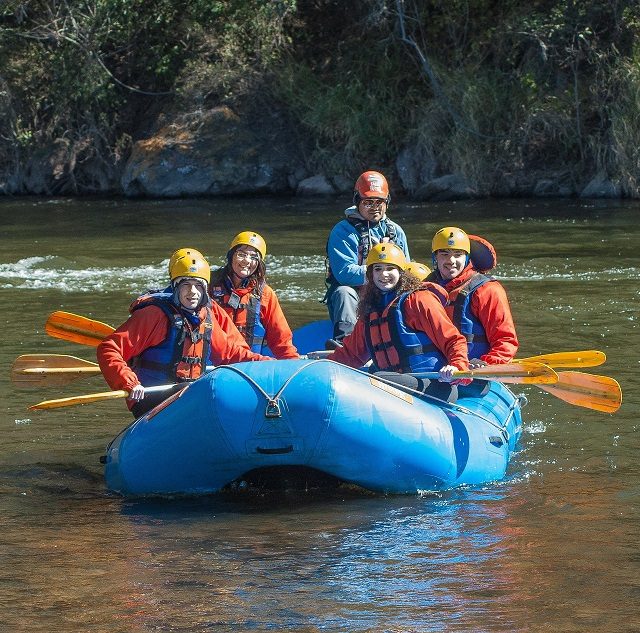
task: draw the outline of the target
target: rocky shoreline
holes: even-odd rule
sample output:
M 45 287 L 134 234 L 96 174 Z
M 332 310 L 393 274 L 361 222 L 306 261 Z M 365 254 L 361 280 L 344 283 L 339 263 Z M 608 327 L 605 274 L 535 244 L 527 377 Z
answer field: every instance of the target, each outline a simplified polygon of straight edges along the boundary
M 0 175 L 0 193 L 14 195 L 62 195 L 103 194 L 160 198 L 271 194 L 308 196 L 345 194 L 352 190 L 354 180 L 342 174 L 316 174 L 306 166 L 304 144 L 282 114 L 276 111 L 241 113 L 225 106 L 159 118 L 151 132 L 135 141 L 125 159 L 110 160 L 65 141 L 26 160 L 23 169 L 16 173 Z M 440 201 L 492 197 L 546 197 L 621 198 L 621 188 L 604 173 L 589 174 L 582 182 L 573 182 L 566 172 L 536 170 L 499 174 L 496 178 L 497 186 L 483 187 L 470 183 L 461 173 L 445 173 L 434 158 L 421 155 L 419 148 L 407 146 L 401 151 L 392 165 L 363 165 L 384 172 L 391 181 L 393 190 L 413 200 Z

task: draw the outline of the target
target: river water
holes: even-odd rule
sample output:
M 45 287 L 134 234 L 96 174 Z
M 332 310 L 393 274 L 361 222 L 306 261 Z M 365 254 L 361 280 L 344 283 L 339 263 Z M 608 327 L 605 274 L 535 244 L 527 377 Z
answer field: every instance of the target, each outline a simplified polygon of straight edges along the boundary
M 640 203 L 518 200 L 440 204 L 395 203 L 391 214 L 407 231 L 413 258 L 427 262 L 430 239 L 436 229 L 453 223 L 490 240 L 499 252 L 497 274 L 508 290 L 524 356 L 563 350 L 600 349 L 608 355 L 607 364 L 586 371 L 613 376 L 622 384 L 624 404 L 613 416 L 572 406 L 530 385 L 515 389 L 528 395 L 522 441 L 503 482 L 426 496 L 384 497 L 343 490 L 331 494 L 283 492 L 256 497 L 134 501 L 110 494 L 104 487 L 99 459 L 108 441 L 130 421 L 122 400 L 34 413 L 25 408 L 41 400 L 106 390 L 101 378 L 82 379 L 63 387 L 19 390 L 10 385 L 9 368 L 18 354 L 59 352 L 93 360 L 95 350 L 47 337 L 43 326 L 51 311 L 62 309 L 117 325 L 126 318 L 128 303 L 141 290 L 164 282 L 168 254 L 178 247 L 196 246 L 218 265 L 234 233 L 251 228 L 263 234 L 268 242 L 268 274 L 293 328 L 327 315 L 322 303 L 325 240 L 330 227 L 341 217 L 342 201 L 281 199 L 135 201 L 88 199 L 5 199 L 0 202 L 0 292 L 4 338 L 0 351 L 0 570 L 0 631 L 181 631 L 495 631 L 631 632 L 640 630 L 640 465 L 638 372 L 640 360 Z

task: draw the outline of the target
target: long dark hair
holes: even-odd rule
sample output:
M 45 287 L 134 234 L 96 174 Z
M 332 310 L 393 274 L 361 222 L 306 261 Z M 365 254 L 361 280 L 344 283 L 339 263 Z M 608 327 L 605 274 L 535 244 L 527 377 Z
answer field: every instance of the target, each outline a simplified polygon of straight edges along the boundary
M 247 284 L 252 287 L 252 293 L 259 297 L 266 282 L 266 267 L 264 261 L 258 252 L 259 259 L 257 268 L 248 278 Z M 238 244 L 227 252 L 227 260 L 224 267 L 225 274 L 233 281 L 233 277 L 232 260 L 235 254 L 235 253 L 242 244 Z
M 372 277 L 373 266 L 368 266 L 366 273 L 366 282 L 360 289 L 359 294 L 360 296 L 357 308 L 357 315 L 358 319 L 365 320 L 371 312 L 379 309 L 381 303 L 382 293 L 375 284 Z M 414 291 L 421 287 L 423 283 L 413 275 L 403 271 L 397 284 L 393 290 L 397 295 L 406 292 Z

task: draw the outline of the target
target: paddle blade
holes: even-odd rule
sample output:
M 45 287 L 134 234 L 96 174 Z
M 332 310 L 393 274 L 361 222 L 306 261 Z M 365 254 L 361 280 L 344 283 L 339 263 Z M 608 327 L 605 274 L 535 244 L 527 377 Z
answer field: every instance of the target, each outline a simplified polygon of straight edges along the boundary
M 62 311 L 56 311 L 49 316 L 45 325 L 45 330 L 47 334 L 53 337 L 95 347 L 107 336 L 113 332 L 114 328 L 104 323 L 78 315 Z
M 45 401 L 39 403 L 28 407 L 29 410 L 37 410 L 59 408 L 90 403 L 100 401 L 122 398 L 126 398 L 129 392 L 123 390 L 115 391 L 89 394 L 81 396 L 70 397 Z
M 551 368 L 544 364 L 519 362 L 521 363 L 516 363 L 500 365 L 490 365 L 473 370 L 454 374 L 454 378 L 459 377 L 467 377 L 489 379 L 496 380 L 508 384 L 552 384 L 558 382 L 558 377 L 555 371 Z
M 573 368 L 580 367 L 594 367 L 603 364 L 606 360 L 606 356 L 603 352 L 595 350 L 581 350 L 583 351 L 563 352 L 559 352 L 546 354 L 520 359 L 514 360 L 513 363 L 534 362 L 541 363 L 549 366 L 553 368 L 560 368 L 569 367 Z
M 73 356 L 53 354 L 27 354 L 19 356 L 14 362 L 11 371 L 11 380 L 14 385 L 25 388 L 34 387 L 59 386 L 64 385 L 83 376 L 101 374 L 98 364 Z
M 620 408 L 622 401 L 622 393 L 619 383 L 611 377 L 568 371 L 558 373 L 558 383 L 554 385 L 541 385 L 541 389 L 571 404 L 612 414 Z

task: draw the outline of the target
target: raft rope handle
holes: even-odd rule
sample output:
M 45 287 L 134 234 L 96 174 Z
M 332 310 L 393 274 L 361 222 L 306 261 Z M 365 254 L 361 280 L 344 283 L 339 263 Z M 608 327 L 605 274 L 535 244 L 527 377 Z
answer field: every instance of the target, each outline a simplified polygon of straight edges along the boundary
M 516 407 L 520 405 L 521 403 L 520 397 L 514 396 L 515 397 L 514 401 L 510 407 L 508 413 L 502 426 L 502 432 L 505 439 L 506 443 L 509 443 L 510 435 L 507 429 L 508 424 L 515 411 Z
M 244 372 L 236 367 L 229 365 L 216 366 L 213 371 L 221 369 L 225 369 L 233 371 L 243 377 L 259 391 L 263 395 L 267 402 L 265 413 L 265 417 L 270 418 L 281 417 L 280 398 L 286 388 L 297 375 L 309 366 L 318 362 L 322 362 L 322 360 L 313 360 L 302 366 L 292 373 L 276 393 L 275 395 L 271 396 L 253 379 Z
M 503 433 L 507 442 L 509 441 L 510 435 L 507 429 L 508 424 L 515 411 L 516 407 L 524 408 L 528 404 L 528 400 L 525 395 L 522 394 L 517 396 L 514 395 L 515 399 L 504 422 Z

